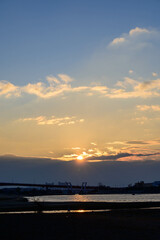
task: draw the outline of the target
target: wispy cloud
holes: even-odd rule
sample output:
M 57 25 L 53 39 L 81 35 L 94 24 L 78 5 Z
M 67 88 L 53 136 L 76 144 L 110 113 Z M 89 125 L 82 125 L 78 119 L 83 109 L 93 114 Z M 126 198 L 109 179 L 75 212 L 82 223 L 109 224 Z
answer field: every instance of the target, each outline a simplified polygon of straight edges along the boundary
M 148 81 L 139 82 L 138 80 L 129 77 L 125 77 L 123 81 L 117 81 L 114 87 L 110 87 L 103 85 L 95 85 L 91 84 L 87 86 L 81 86 L 75 87 L 71 84 L 72 78 L 66 75 L 59 74 L 57 78 L 53 76 L 47 76 L 46 78 L 47 82 L 28 83 L 26 86 L 16 86 L 9 82 L 4 81 L 0 81 L 0 95 L 6 97 L 16 96 L 17 97 L 22 96 L 23 93 L 26 93 L 30 95 L 34 95 L 38 97 L 43 99 L 47 99 L 55 97 L 62 96 L 69 94 L 83 93 L 87 96 L 91 96 L 96 95 L 105 97 L 113 99 L 116 98 L 128 99 L 129 98 L 145 98 L 160 97 L 160 78 Z
M 156 120 L 159 124 L 160 119 L 159 115 L 158 117 L 153 116 L 155 117 L 140 116 L 142 117 L 137 117 L 132 119 L 132 120 L 138 122 L 136 123 L 142 125 L 146 123 L 146 124 L 151 123 L 151 121 L 155 122 Z
M 72 82 L 74 80 L 72 78 L 65 74 L 58 74 L 58 77 L 63 81 L 66 83 Z
M 37 84 L 32 84 L 30 83 L 22 88 L 22 92 L 24 92 L 30 94 L 35 95 L 41 98 L 47 99 L 48 98 L 55 97 L 63 94 L 63 93 L 71 91 L 71 87 L 67 80 L 68 79 L 70 78 L 66 75 L 66 78 L 63 74 L 63 77 L 59 79 L 56 78 L 52 76 L 47 76 L 46 78 L 48 82 L 48 86 L 46 83 L 41 82 L 35 83 Z M 65 78 L 65 82 L 64 80 Z
M 143 116 L 141 117 L 137 117 L 132 119 L 132 120 L 137 122 L 138 124 L 142 125 L 147 121 L 152 120 L 147 117 Z
M 31 118 L 22 118 L 17 121 L 26 122 L 30 122 L 28 121 L 36 122 L 37 125 L 56 125 L 60 126 L 67 125 L 72 125 L 77 123 L 81 123 L 84 122 L 84 119 L 78 119 L 74 116 L 69 117 L 67 116 L 68 117 L 57 118 L 54 116 L 53 116 L 49 118 L 48 118 L 45 116 L 37 116 L 39 117 Z
M 69 83 L 73 81 L 73 79 L 67 75 L 63 74 L 58 74 L 58 78 L 57 78 L 53 76 L 48 76 L 46 77 L 47 83 L 45 82 L 29 83 L 25 86 L 16 86 L 13 84 L 9 82 L 0 81 L 0 95 L 2 95 L 6 97 L 11 96 L 19 96 L 23 94 L 24 93 L 26 93 L 30 95 L 34 95 L 41 98 L 46 99 L 52 98 L 53 97 L 62 96 L 66 93 L 71 93 L 84 92 L 87 94 L 95 95 L 96 94 L 106 94 L 108 89 L 107 86 L 103 86 L 99 85 L 95 86 L 82 86 L 74 87 Z
M 160 79 L 152 80 L 148 81 L 140 82 L 134 79 L 127 77 L 126 78 L 125 76 L 124 81 L 118 81 L 116 85 L 118 88 L 110 89 L 106 95 L 107 96 L 110 98 L 144 98 L 159 97 L 160 95 Z
M 108 88 L 105 86 L 81 86 L 75 87 L 71 86 L 71 82 L 74 80 L 69 76 L 64 74 L 58 74 L 58 78 L 57 78 L 53 76 L 47 76 L 46 79 L 48 83 L 48 86 L 47 84 L 43 82 L 39 82 L 35 84 L 32 84 L 30 83 L 22 88 L 21 91 L 30 94 L 35 95 L 41 98 L 45 98 L 44 99 L 60 96 L 61 96 L 68 93 L 73 93 L 82 92 L 94 94 L 98 93 L 99 94 L 104 94 L 106 93 Z
M 160 111 L 160 105 L 137 105 L 137 109 L 140 111 L 150 111 L 148 110 L 155 111 Z
M 8 97 L 12 96 L 16 96 L 16 97 L 20 96 L 20 87 L 16 86 L 13 84 L 7 81 L 3 81 L 5 80 L 1 81 L 0 82 L 0 96 L 4 96 L 8 98 Z
M 141 91 L 146 90 L 144 91 L 148 90 L 147 91 L 149 90 L 158 89 L 159 91 L 160 87 L 160 79 L 156 79 L 156 80 L 145 81 L 141 83 L 140 83 L 134 88 L 137 90 L 143 90 Z

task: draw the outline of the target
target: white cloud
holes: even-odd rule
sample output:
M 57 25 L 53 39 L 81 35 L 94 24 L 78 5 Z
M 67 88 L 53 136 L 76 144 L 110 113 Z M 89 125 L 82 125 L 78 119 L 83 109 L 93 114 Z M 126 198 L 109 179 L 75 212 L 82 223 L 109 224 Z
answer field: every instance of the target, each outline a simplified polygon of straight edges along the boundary
M 111 88 L 106 95 L 106 97 L 113 98 L 135 98 L 147 98 L 156 97 L 160 97 L 160 79 L 152 80 L 148 81 L 140 82 L 131 78 L 126 77 L 125 76 L 124 81 L 118 81 L 116 85 L 117 88 Z
M 156 79 L 156 80 L 145 81 L 141 83 L 139 83 L 136 87 L 137 90 L 147 90 L 158 89 L 159 91 L 160 87 L 160 79 Z
M 63 74 L 58 74 L 59 78 L 66 83 L 72 82 L 74 80 L 72 78 L 67 75 Z
M 89 154 L 90 152 L 94 152 L 96 150 L 92 149 L 88 149 Z
M 126 86 L 130 86 L 129 85 L 133 87 L 137 85 L 139 82 L 131 78 L 127 77 L 126 78 L 125 76 L 124 81 L 118 81 L 116 84 L 116 86 L 121 87 L 126 89 L 128 87 Z
M 153 77 L 157 77 L 158 74 L 155 72 L 153 72 L 152 75 Z
M 68 117 L 69 116 L 65 117 L 57 118 L 54 116 L 50 116 L 52 117 L 48 118 L 45 116 L 37 116 L 39 117 L 28 118 L 24 118 L 18 119 L 18 121 L 25 122 L 30 122 L 28 121 L 36 122 L 37 125 L 56 125 L 61 126 L 66 125 L 70 125 L 78 123 L 80 123 L 84 122 L 84 119 L 78 119 L 74 116 Z
M 101 85 L 95 86 L 84 86 L 72 87 L 69 82 L 73 81 L 73 79 L 67 75 L 62 74 L 58 74 L 59 79 L 53 76 L 47 76 L 46 78 L 47 82 L 45 83 L 46 82 L 29 83 L 25 86 L 19 87 L 21 86 L 16 86 L 9 82 L 4 81 L 0 81 L 0 95 L 2 95 L 6 97 L 11 96 L 19 96 L 23 93 L 26 93 L 30 95 L 34 95 L 41 98 L 48 99 L 53 97 L 62 96 L 66 93 L 72 93 L 83 92 L 94 94 L 106 94 L 108 88 L 105 86 L 99 86 Z
M 90 91 L 94 92 L 94 91 L 102 94 L 106 94 L 108 90 L 108 87 L 104 86 L 95 86 L 93 87 L 92 88 L 91 86 Z
M 97 146 L 98 145 L 94 142 L 91 142 L 91 145 Z
M 113 41 L 109 44 L 114 45 L 121 44 L 122 43 L 126 41 L 127 40 L 123 37 L 119 37 L 121 38 L 117 38 L 113 39 Z
M 149 33 L 151 32 L 147 29 L 146 28 L 142 28 L 136 27 L 135 29 L 131 29 L 129 32 L 129 35 L 132 36 L 137 35 L 135 34 Z
M 47 76 L 46 79 L 50 84 L 59 84 L 60 82 L 56 77 L 52 76 Z
M 22 91 L 27 93 L 30 94 L 35 95 L 41 98 L 48 98 L 55 97 L 61 95 L 63 95 L 65 91 L 66 92 L 72 91 L 71 87 L 67 82 L 71 81 L 71 78 L 69 76 L 65 75 L 63 75 L 59 74 L 60 79 L 55 78 L 57 77 L 51 76 L 47 76 L 46 79 L 48 81 L 49 85 L 47 85 L 41 82 L 35 83 L 37 84 L 32 84 L 30 83 L 22 88 Z
M 133 74 L 133 70 L 129 70 L 129 74 Z
M 141 28 L 137 27 L 135 28 L 130 30 L 129 33 L 121 34 L 123 35 L 112 40 L 112 42 L 108 45 L 111 46 L 118 46 L 122 44 L 120 43 L 124 43 L 127 42 L 127 43 L 133 39 L 134 38 L 139 36 L 140 35 L 152 34 L 154 32 L 152 31 L 151 31 L 145 28 Z
M 118 98 L 126 99 L 129 98 L 143 98 L 160 97 L 160 78 L 157 79 L 146 81 L 141 82 L 135 79 L 129 77 L 125 77 L 123 81 L 118 81 L 113 88 L 111 86 L 110 88 L 104 85 L 99 84 L 94 86 L 92 84 L 88 86 L 81 86 L 73 87 L 71 83 L 66 83 L 73 79 L 66 75 L 63 75 L 63 81 L 60 77 L 58 78 L 51 76 L 46 77 L 47 82 L 28 83 L 26 86 L 16 86 L 9 82 L 4 81 L 0 81 L 0 96 L 8 97 L 15 96 L 21 96 L 24 92 L 30 95 L 34 95 L 40 98 L 47 99 L 60 96 L 64 96 L 67 94 L 71 94 L 82 93 L 87 95 L 85 96 L 91 96 L 96 95 L 111 98 L 111 99 Z M 65 78 L 65 83 L 64 81 Z
M 20 87 L 16 86 L 13 84 L 7 81 L 0 81 L 0 96 L 3 95 L 6 97 L 16 96 L 16 97 L 20 96 Z
M 80 119 L 79 122 L 84 122 L 84 119 Z

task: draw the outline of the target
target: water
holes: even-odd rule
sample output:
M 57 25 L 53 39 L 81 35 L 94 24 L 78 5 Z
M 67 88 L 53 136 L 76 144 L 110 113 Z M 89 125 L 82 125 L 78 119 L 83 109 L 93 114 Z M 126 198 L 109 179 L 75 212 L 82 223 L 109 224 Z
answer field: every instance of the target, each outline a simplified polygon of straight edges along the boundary
M 86 210 L 80 209 L 82 210 L 69 210 L 71 211 L 65 210 L 57 210 L 43 211 L 43 214 L 64 213 L 84 213 L 99 212 L 108 212 L 112 210 L 108 209 L 104 209 L 100 210 L 102 209 L 96 210 Z M 15 212 L 11 211 L 9 212 L 0 212 L 0 215 L 7 214 L 34 214 L 38 212 L 34 211 L 13 211 Z
M 160 194 L 134 194 L 136 195 L 128 194 L 99 194 L 85 195 L 81 195 L 75 194 L 77 195 L 47 195 L 43 196 L 27 197 L 27 199 L 31 202 L 35 201 L 42 202 L 156 202 L 160 201 Z M 68 212 L 68 210 L 57 210 L 43 211 L 43 214 L 48 213 L 52 214 L 54 213 L 77 213 L 96 212 L 109 212 L 110 210 L 111 209 L 89 210 L 84 210 L 80 209 L 82 210 L 71 210 Z M 0 216 L 2 214 L 32 214 L 36 212 L 34 211 L 15 211 L 13 212 L 0 212 Z M 153 209 L 160 209 L 159 207 L 153 207 Z
M 30 201 L 49 202 L 153 202 L 160 201 L 160 194 L 134 194 L 136 195 L 128 194 L 103 194 L 81 195 L 77 194 L 75 195 L 54 195 L 44 196 L 28 197 L 26 198 Z

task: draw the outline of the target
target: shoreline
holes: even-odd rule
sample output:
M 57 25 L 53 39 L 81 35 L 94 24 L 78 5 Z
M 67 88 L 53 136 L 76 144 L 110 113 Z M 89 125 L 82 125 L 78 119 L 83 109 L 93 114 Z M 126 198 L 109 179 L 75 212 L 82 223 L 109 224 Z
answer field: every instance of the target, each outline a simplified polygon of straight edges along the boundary
M 48 211 L 68 210 L 66 211 L 75 210 L 105 210 L 110 209 L 108 210 L 121 209 L 133 209 L 156 208 L 160 208 L 160 201 L 158 202 L 40 202 L 36 201 L 34 202 L 24 201 L 24 199 L 18 199 L 20 200 L 13 199 L 9 199 L 11 200 L 6 200 L 0 201 L 0 212 L 6 212 L 31 211 L 35 211 L 39 212 Z

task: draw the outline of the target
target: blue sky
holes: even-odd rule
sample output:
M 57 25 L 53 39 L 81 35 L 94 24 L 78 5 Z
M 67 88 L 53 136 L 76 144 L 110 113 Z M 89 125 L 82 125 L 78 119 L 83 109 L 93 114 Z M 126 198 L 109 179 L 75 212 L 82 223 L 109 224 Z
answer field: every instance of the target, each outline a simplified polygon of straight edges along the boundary
M 27 83 L 29 80 L 34 82 L 44 78 L 47 75 L 51 74 L 55 75 L 61 72 L 78 77 L 81 68 L 91 57 L 94 53 L 105 46 L 113 39 L 123 33 L 127 33 L 131 29 L 137 27 L 154 28 L 159 29 L 160 18 L 159 13 L 160 5 L 159 1 L 99 1 L 40 1 L 10 1 L 1 1 L 0 16 L 1 40 L 0 50 L 1 54 L 0 62 L 1 64 L 1 78 L 18 84 Z

